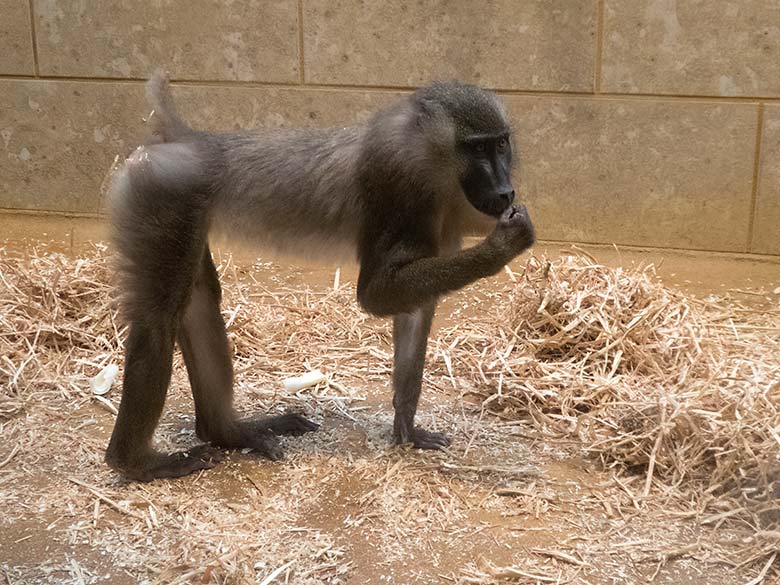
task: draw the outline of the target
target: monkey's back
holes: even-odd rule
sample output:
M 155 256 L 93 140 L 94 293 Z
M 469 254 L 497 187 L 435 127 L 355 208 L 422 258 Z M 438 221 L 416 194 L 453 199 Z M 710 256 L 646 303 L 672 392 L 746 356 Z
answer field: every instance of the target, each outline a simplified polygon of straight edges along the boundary
M 247 132 L 209 136 L 209 148 L 218 150 L 219 169 L 214 169 L 218 182 L 213 185 L 214 198 L 211 219 L 212 228 L 220 237 L 265 248 L 284 255 L 305 256 L 334 261 L 354 259 L 358 235 L 360 202 L 356 168 L 363 132 L 361 126 L 335 130 L 283 130 Z

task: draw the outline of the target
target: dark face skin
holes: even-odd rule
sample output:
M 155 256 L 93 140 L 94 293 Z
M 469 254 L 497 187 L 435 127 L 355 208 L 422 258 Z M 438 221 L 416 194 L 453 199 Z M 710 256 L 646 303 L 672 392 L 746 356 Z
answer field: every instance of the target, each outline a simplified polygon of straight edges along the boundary
M 512 151 L 508 133 L 497 135 L 471 136 L 462 140 L 458 146 L 468 162 L 467 169 L 459 181 L 468 201 L 479 211 L 497 219 L 514 202 L 515 192 L 511 182 Z

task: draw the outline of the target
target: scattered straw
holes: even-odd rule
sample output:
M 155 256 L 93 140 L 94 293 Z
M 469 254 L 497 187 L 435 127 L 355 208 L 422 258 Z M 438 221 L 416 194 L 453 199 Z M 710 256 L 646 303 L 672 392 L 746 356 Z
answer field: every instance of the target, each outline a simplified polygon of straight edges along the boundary
M 756 580 L 776 574 L 780 535 L 780 312 L 762 312 L 721 299 L 696 300 L 661 285 L 650 269 L 611 269 L 582 254 L 551 261 L 532 258 L 524 271 L 508 272 L 512 293 L 496 293 L 495 312 L 444 326 L 432 341 L 426 385 L 480 400 L 472 418 L 448 404 L 452 418 L 434 421 L 460 433 L 450 453 L 418 455 L 388 448 L 387 437 L 371 434 L 390 425 L 389 413 L 367 413 L 355 388 L 388 384 L 391 362 L 389 323 L 359 311 L 352 286 L 338 272 L 327 286 L 314 291 L 256 281 L 252 269 L 219 258 L 220 277 L 226 282 L 223 310 L 234 352 L 239 406 L 248 399 L 268 410 L 289 404 L 369 430 L 366 451 L 357 457 L 343 442 L 331 452 L 325 430 L 296 444 L 311 447 L 275 468 L 290 488 L 279 489 L 239 469 L 232 488 L 241 487 L 238 499 L 211 500 L 220 486 L 210 474 L 146 486 L 120 483 L 101 461 L 119 392 L 97 399 L 89 393 L 88 380 L 109 363 L 122 364 L 124 331 L 112 303 L 111 270 L 104 247 L 80 259 L 33 251 L 22 255 L 0 250 L 0 428 L 6 441 L 0 448 L 0 504 L 22 517 L 41 470 L 55 479 L 42 486 L 36 504 L 47 530 L 64 530 L 70 542 L 87 542 L 110 553 L 111 562 L 156 582 L 343 583 L 353 567 L 348 542 L 322 528 L 300 524 L 300 506 L 319 502 L 320 493 L 354 489 L 353 505 L 335 532 L 368 535 L 382 553 L 379 571 L 406 558 L 411 543 L 418 549 L 457 550 L 465 540 L 495 543 L 505 518 L 516 516 L 504 533 L 532 532 L 528 522 L 555 516 L 566 528 L 559 539 L 518 548 L 512 556 L 444 570 L 443 581 L 484 584 L 504 580 L 563 583 L 598 570 L 614 575 L 646 562 L 648 579 L 674 558 L 707 555 L 749 571 Z M 613 475 L 574 495 L 553 487 L 535 461 L 524 460 L 524 444 L 570 446 L 575 440 Z M 328 383 L 293 394 L 284 394 L 279 380 L 317 367 L 328 374 Z M 170 422 L 192 405 L 167 414 L 156 438 L 168 449 L 191 440 L 191 432 Z M 694 527 L 673 537 L 657 515 L 661 503 L 667 518 L 698 518 Z M 177 357 L 171 396 L 176 402 L 186 395 L 186 375 Z M 78 582 L 92 579 L 85 565 L 72 559 L 61 569 Z M 483 512 L 489 520 L 468 524 L 467 519 Z

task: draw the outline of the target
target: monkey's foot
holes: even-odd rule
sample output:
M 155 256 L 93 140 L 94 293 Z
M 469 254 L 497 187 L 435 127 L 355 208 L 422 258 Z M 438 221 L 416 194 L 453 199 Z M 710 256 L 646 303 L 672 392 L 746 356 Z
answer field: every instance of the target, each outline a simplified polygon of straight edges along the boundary
M 146 482 L 156 479 L 181 477 L 200 470 L 211 469 L 224 459 L 224 453 L 206 444 L 196 446 L 188 450 L 167 454 L 154 451 L 137 458 L 138 463 L 119 463 L 110 457 L 106 459 L 110 466 L 129 479 Z
M 403 434 L 396 434 L 396 444 L 403 444 L 411 443 L 414 447 L 419 449 L 440 450 L 445 448 L 451 445 L 451 440 L 445 434 L 431 431 L 427 431 L 419 427 L 414 427 L 411 436 L 403 436 Z
M 230 447 L 250 448 L 256 451 L 272 460 L 279 460 L 283 458 L 283 452 L 275 435 L 289 435 L 298 436 L 318 429 L 319 425 L 297 414 L 290 413 L 278 416 L 248 419 L 238 422 L 240 437 L 238 443 Z
M 305 433 L 316 431 L 320 425 L 309 420 L 300 415 L 293 413 L 286 414 L 268 418 L 263 421 L 268 429 L 275 434 L 280 435 L 286 435 L 299 436 Z

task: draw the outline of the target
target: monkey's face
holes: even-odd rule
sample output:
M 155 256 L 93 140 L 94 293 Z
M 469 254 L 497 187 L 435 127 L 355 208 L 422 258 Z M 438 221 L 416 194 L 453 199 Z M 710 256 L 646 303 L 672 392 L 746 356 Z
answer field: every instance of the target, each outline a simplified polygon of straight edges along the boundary
M 511 180 L 512 150 L 508 132 L 495 136 L 471 136 L 460 141 L 459 149 L 466 162 L 465 170 L 460 179 L 460 184 L 466 197 L 472 206 L 482 213 L 498 219 L 502 214 L 514 201 L 515 193 Z

